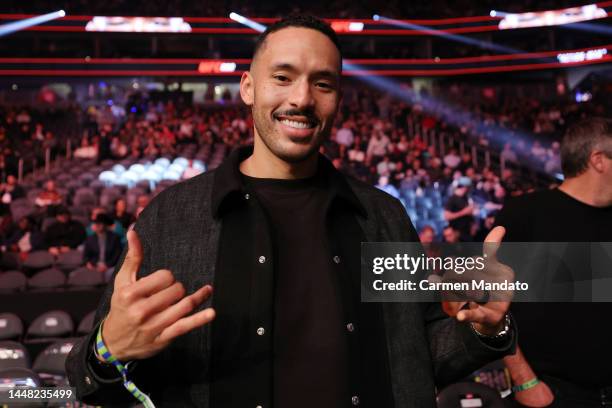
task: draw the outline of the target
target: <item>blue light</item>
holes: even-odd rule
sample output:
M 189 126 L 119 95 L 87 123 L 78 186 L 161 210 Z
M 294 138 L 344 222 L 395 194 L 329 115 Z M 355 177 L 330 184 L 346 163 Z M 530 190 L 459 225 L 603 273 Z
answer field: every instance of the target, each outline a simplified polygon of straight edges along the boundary
M 135 108 L 134 106 L 130 108 L 130 112 L 135 113 L 137 112 L 136 106 Z
M 241 15 L 237 13 L 233 12 L 232 11 L 229 15 L 230 19 L 231 19 L 250 28 L 251 28 L 256 31 L 261 32 L 265 31 L 266 27 L 266 26 L 256 22 Z
M 113 101 L 114 100 L 111 99 L 107 100 L 107 104 L 108 106 L 112 106 L 113 105 Z
M 477 46 L 484 49 L 489 49 L 497 51 L 501 53 L 506 53 L 510 54 L 521 53 L 522 51 L 520 50 L 475 39 L 460 35 L 444 32 L 440 30 L 415 24 L 378 15 L 374 15 L 380 20 L 396 26 L 408 29 L 423 31 L 430 35 L 436 36 L 450 40 L 464 43 Z
M 55 19 L 64 17 L 66 14 L 63 9 L 55 12 L 50 13 L 22 20 L 16 21 L 0 26 L 0 37 L 6 35 L 10 34 L 14 32 L 26 29 L 35 25 L 41 24 Z

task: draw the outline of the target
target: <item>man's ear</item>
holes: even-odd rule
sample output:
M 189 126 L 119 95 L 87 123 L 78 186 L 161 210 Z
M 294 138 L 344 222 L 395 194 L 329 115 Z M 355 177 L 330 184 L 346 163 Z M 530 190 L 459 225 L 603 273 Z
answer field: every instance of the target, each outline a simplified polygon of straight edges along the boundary
M 596 150 L 592 152 L 589 158 L 589 162 L 590 166 L 600 173 L 604 171 L 604 165 L 605 167 L 604 160 L 604 152 Z
M 247 106 L 252 106 L 254 99 L 254 84 L 252 74 L 248 71 L 244 71 L 241 77 L 240 86 L 240 94 L 243 101 Z

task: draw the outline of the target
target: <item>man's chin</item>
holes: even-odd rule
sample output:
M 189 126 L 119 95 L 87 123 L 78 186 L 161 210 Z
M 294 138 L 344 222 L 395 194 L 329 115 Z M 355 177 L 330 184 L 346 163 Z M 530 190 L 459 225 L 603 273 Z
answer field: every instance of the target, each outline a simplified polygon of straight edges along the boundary
M 309 159 L 318 152 L 318 146 L 313 146 L 309 143 L 300 143 L 290 142 L 288 146 L 282 149 L 282 151 L 275 152 L 275 156 L 276 155 L 283 160 L 289 163 L 300 163 Z

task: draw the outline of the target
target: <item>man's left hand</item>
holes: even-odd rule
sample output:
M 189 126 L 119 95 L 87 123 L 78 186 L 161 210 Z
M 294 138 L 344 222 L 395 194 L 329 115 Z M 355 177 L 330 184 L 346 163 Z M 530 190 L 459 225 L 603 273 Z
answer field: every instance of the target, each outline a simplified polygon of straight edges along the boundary
M 509 309 L 512 293 L 497 293 L 493 294 L 493 300 L 488 300 L 484 303 L 472 301 L 468 302 L 451 301 L 443 303 L 443 308 L 448 315 L 455 316 L 459 321 L 471 323 L 475 330 L 482 334 L 490 336 L 494 336 L 500 332 L 504 325 L 504 318 Z M 483 247 L 483 252 L 486 259 L 485 270 L 482 272 L 486 281 L 491 282 L 507 280 L 511 282 L 514 281 L 514 273 L 510 267 L 501 263 L 497 259 L 497 252 L 505 234 L 505 228 L 498 226 L 489 233 L 485 239 Z M 468 308 L 464 308 L 467 303 Z M 461 278 L 467 278 L 466 275 Z

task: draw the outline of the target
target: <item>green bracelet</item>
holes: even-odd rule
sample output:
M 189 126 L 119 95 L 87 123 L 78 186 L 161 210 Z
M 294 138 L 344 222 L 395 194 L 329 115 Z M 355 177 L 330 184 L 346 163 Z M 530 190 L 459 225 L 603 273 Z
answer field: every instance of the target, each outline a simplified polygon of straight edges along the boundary
M 534 387 L 540 383 L 540 380 L 536 377 L 520 385 L 517 385 L 512 387 L 512 391 L 516 393 L 517 392 L 524 391 L 530 389 Z

